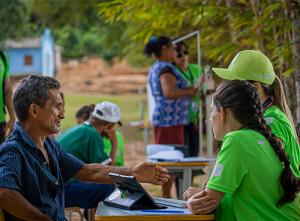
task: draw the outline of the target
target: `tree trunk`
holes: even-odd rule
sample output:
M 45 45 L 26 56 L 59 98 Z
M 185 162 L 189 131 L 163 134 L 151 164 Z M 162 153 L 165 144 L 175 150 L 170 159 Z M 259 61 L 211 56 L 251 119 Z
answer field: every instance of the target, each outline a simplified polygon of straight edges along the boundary
M 292 31 L 292 49 L 294 62 L 294 66 L 296 66 L 300 64 L 300 0 L 292 0 L 291 2 L 290 0 L 291 10 L 291 21 L 293 30 Z M 296 104 L 296 114 L 297 112 L 296 119 L 296 127 L 298 131 L 300 127 L 300 68 L 299 66 L 295 69 L 294 74 L 294 75 L 296 90 L 296 97 L 297 95 Z
M 287 99 L 292 115 L 295 123 L 296 121 L 297 115 L 296 94 L 296 90 L 294 78 L 294 74 L 292 73 L 284 78 L 284 85 Z M 286 46 L 287 46 L 286 42 L 291 42 L 292 36 L 291 31 L 284 31 L 282 38 L 281 36 L 277 39 L 279 44 L 282 45 L 282 51 L 284 51 Z M 290 0 L 285 0 L 285 14 L 287 22 L 291 22 L 291 9 Z M 284 61 L 282 57 L 280 57 L 280 61 L 281 65 L 280 69 L 281 75 L 287 70 L 288 70 L 289 66 L 287 61 Z M 271 2 L 276 4 L 276 0 L 268 0 Z M 280 16 L 275 14 L 275 17 Z M 281 13 L 279 12 L 278 12 L 276 13 Z M 291 48 L 288 49 L 291 50 Z

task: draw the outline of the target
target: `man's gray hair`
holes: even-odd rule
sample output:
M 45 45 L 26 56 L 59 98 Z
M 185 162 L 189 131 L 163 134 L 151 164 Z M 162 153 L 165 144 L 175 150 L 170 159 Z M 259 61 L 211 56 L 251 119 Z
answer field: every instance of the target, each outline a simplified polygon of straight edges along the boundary
M 13 95 L 13 106 L 17 117 L 19 122 L 25 122 L 28 118 L 28 110 L 31 104 L 33 103 L 40 106 L 42 108 L 44 108 L 46 103 L 50 98 L 49 91 L 51 89 L 55 89 L 60 90 L 60 83 L 55 79 L 51 77 L 47 76 L 35 75 L 30 76 L 22 79 L 19 83 Z

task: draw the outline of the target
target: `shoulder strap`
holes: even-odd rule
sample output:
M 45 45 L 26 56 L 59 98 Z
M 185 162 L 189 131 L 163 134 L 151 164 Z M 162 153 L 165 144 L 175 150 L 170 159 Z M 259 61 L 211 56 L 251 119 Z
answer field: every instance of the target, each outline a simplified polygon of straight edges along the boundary
M 3 61 L 4 65 L 4 72 L 2 82 L 2 88 L 3 104 L 3 108 L 4 114 L 6 114 L 5 105 L 5 72 L 7 64 L 6 63 L 6 58 L 3 52 L 1 50 L 0 52 L 0 56 Z

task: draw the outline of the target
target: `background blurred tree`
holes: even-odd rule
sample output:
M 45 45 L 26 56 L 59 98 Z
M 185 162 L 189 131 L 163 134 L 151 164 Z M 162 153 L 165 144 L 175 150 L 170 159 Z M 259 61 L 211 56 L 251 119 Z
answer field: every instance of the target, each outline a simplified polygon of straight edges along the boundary
M 2 18 L 2 32 L 0 35 L 0 41 L 10 38 L 15 39 L 20 39 L 23 37 L 40 37 L 46 27 L 50 28 L 56 44 L 63 47 L 62 54 L 62 58 L 81 58 L 85 56 L 94 57 L 101 57 L 111 63 L 113 58 L 117 56 L 121 57 L 125 56 L 124 49 L 127 45 L 126 38 L 122 35 L 126 30 L 128 26 L 125 22 L 121 21 L 113 23 L 106 23 L 104 18 L 98 15 L 95 5 L 103 1 L 101 0 L 78 1 L 68 0 L 58 1 L 22 0 L 0 0 L 0 18 Z M 127 38 L 129 42 L 132 38 Z
M 102 0 L 78 1 L 67 0 L 61 1 L 43 1 L 35 0 L 33 10 L 33 14 L 40 16 L 39 22 L 42 22 L 42 27 L 49 27 L 52 31 L 56 44 L 61 45 L 63 48 L 62 54 L 63 58 L 79 58 L 84 56 L 95 57 L 101 57 L 111 63 L 113 57 L 117 56 L 121 56 L 125 44 L 119 31 L 126 30 L 127 24 L 121 21 L 113 24 L 109 24 L 105 22 L 105 19 L 98 15 L 98 13 L 94 6 Z M 115 35 L 118 36 L 118 41 L 111 42 L 111 37 Z
M 133 24 L 133 28 L 129 30 L 132 34 L 132 44 L 136 45 L 138 41 L 142 43 L 148 41 L 151 36 L 165 35 L 172 36 L 182 36 L 199 29 L 201 33 L 201 41 L 202 61 L 207 64 L 222 67 L 228 67 L 229 63 L 239 50 L 261 50 L 271 59 L 276 73 L 280 78 L 284 79 L 284 84 L 287 88 L 289 104 L 296 124 L 300 126 L 300 31 L 300 0 L 253 0 L 249 1 L 241 0 L 219 0 L 203 1 L 199 0 L 191 1 L 180 0 L 176 1 L 170 0 L 157 0 L 153 1 L 143 0 L 129 0 L 125 1 L 119 0 L 99 3 L 97 6 L 101 15 L 108 19 L 106 21 L 111 23 L 122 20 L 128 23 Z M 191 54 L 195 54 L 196 46 L 196 41 L 189 41 Z M 143 46 L 139 46 L 140 52 Z M 126 49 L 130 50 L 130 46 Z
M 2 41 L 8 38 L 16 39 L 20 39 L 26 32 L 27 27 L 28 29 L 28 19 L 29 11 L 28 6 L 24 1 L 20 0 L 10 1 L 0 0 L 0 31 L 1 29 L 0 38 L 0 42 L 3 44 L 0 44 L 0 48 L 4 49 L 3 48 L 4 46 Z

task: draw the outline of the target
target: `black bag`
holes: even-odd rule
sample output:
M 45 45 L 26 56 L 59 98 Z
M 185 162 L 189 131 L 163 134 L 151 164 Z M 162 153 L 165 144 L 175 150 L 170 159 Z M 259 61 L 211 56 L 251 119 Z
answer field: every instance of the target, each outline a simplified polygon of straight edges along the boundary
M 5 104 L 5 74 L 3 74 L 2 88 L 3 104 L 3 110 L 6 115 Z M 5 70 L 7 65 L 6 63 L 6 59 L 4 54 L 1 50 L 0 52 L 0 56 L 3 61 L 4 65 L 4 70 Z

